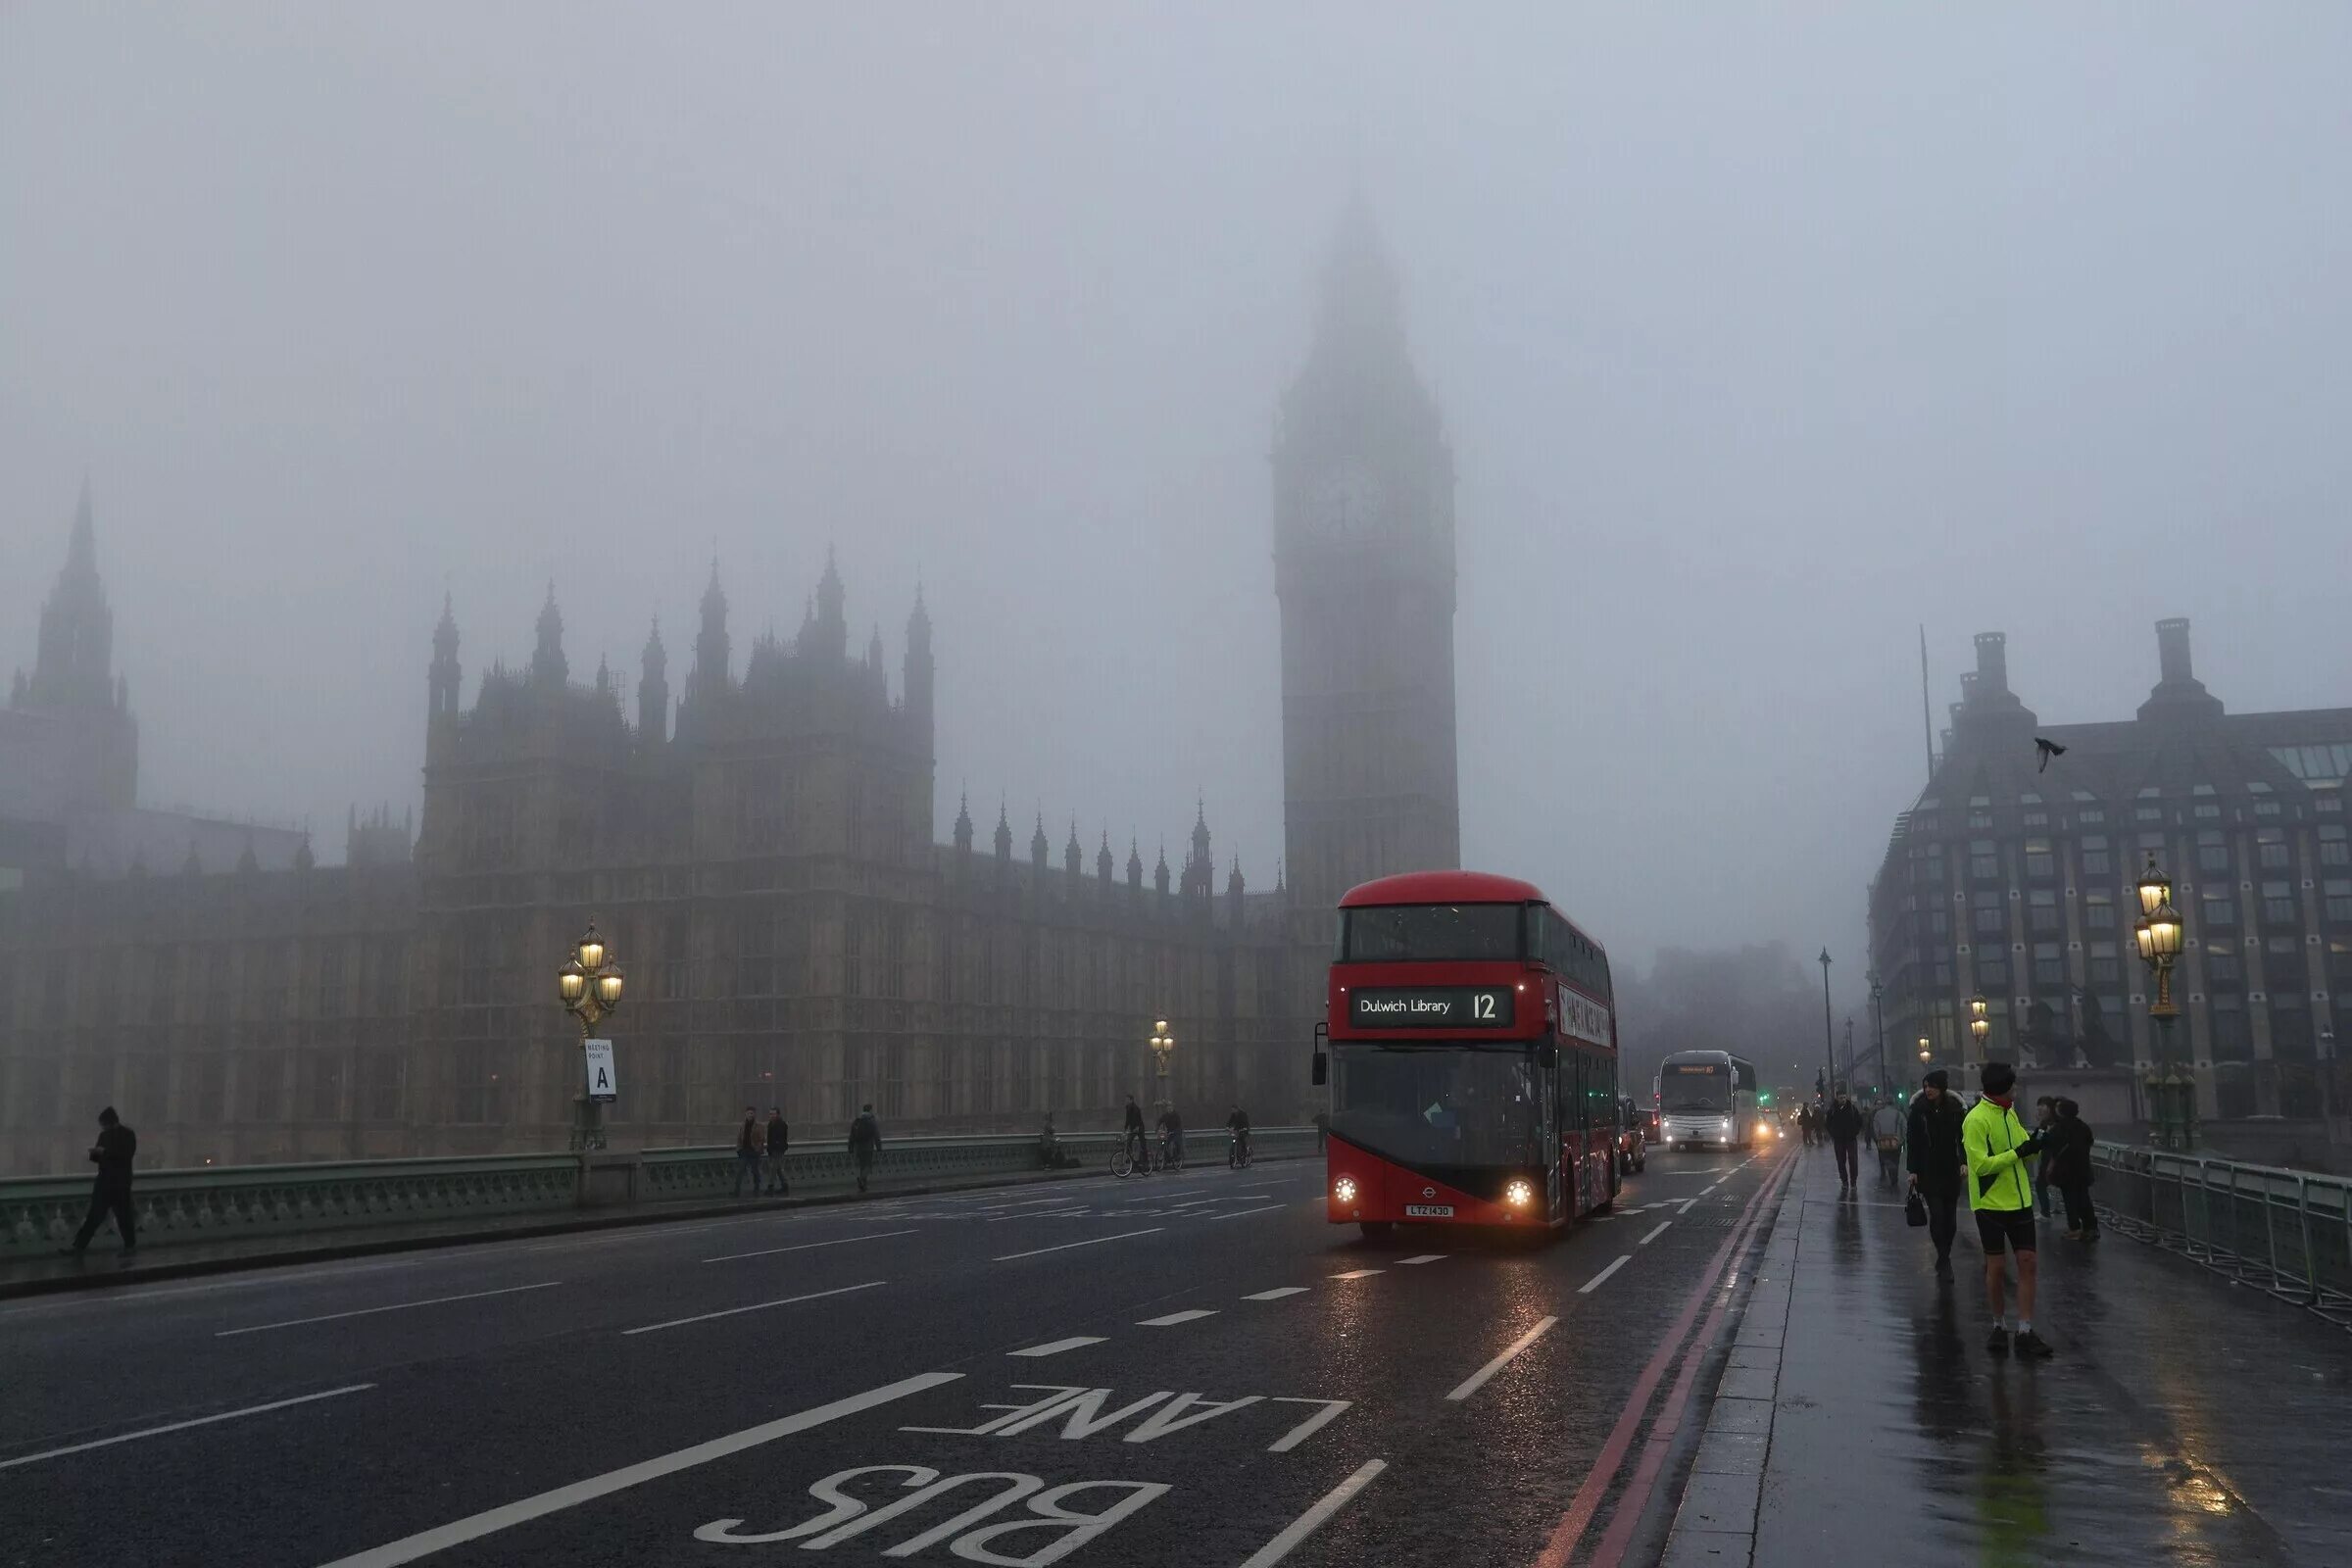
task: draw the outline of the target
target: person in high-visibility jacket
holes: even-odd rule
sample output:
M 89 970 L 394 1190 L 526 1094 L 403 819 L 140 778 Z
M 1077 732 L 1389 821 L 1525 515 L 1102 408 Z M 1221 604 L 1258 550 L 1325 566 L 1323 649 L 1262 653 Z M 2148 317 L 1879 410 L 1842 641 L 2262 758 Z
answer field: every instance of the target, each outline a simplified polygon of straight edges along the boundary
M 2046 1358 L 2054 1352 L 2032 1327 L 2037 1279 L 2033 1163 L 2040 1149 L 2040 1135 L 2026 1128 L 2013 1109 L 2016 1073 L 2008 1062 L 1986 1062 L 1980 1072 L 1984 1098 L 1967 1113 L 1962 1126 L 1962 1146 L 1969 1173 L 1968 1195 L 1984 1251 L 1986 1298 L 1994 1322 L 1986 1347 L 1993 1354 L 2007 1354 L 2013 1347 L 2020 1356 Z M 2005 1323 L 2007 1252 L 2016 1252 L 2019 1280 L 2015 1340 Z

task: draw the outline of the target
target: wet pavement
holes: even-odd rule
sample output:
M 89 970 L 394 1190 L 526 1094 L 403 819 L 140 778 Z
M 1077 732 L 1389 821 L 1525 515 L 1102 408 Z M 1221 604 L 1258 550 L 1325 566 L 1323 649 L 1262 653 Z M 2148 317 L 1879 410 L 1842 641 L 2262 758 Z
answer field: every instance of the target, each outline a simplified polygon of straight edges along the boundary
M 1859 1194 L 1840 1196 L 1829 1151 L 1807 1150 L 1766 1249 L 1748 1314 L 1718 1397 L 1667 1562 L 1740 1562 L 1749 1546 L 1736 1499 L 1717 1519 L 1698 1517 L 1761 1458 L 1761 1491 L 1749 1481 L 1755 1568 L 1888 1559 L 1915 1568 L 1940 1564 L 2352 1564 L 2352 1336 L 2313 1315 L 2113 1232 L 2095 1245 L 2064 1242 L 2045 1220 L 2036 1327 L 2058 1353 L 2038 1364 L 1989 1354 L 1982 1253 L 1964 1208 L 1952 1278 L 1937 1280 L 1926 1233 L 1905 1226 L 1899 1194 L 1867 1175 Z M 1769 1425 L 1763 1443 L 1739 1428 Z

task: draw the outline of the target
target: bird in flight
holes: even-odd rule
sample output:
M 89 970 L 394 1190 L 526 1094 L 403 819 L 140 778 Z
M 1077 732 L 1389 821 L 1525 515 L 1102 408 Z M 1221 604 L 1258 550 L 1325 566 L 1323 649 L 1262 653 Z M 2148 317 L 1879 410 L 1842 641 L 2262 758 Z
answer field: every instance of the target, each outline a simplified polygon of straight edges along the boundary
M 2043 737 L 2035 736 L 2034 743 L 2039 759 L 2036 773 L 2045 772 L 2052 758 L 2063 756 L 2067 750 L 2066 746 Z

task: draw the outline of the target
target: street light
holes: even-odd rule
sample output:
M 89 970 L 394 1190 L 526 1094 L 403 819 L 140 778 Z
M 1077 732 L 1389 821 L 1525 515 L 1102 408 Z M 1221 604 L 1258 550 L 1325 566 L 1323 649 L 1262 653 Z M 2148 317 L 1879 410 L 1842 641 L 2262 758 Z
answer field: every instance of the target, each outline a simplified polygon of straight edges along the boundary
M 1830 985 L 1830 970 L 1832 959 L 1825 947 L 1818 957 L 1823 969 L 1824 993 L 1825 1054 L 1826 1073 L 1821 1088 L 1821 1096 L 1825 1101 L 1832 1093 L 1837 1074 Z
M 1918 1041 L 1918 1052 L 1919 1059 L 1924 1063 L 1931 1061 L 1932 1057 L 1932 1047 L 1929 1037 L 1922 1035 Z
M 1977 1055 L 1980 1062 L 1985 1059 L 1984 1045 L 1989 1032 L 1988 1002 L 1983 993 L 1973 995 L 1968 1004 L 1970 1014 L 1968 1029 L 1978 1048 Z
M 1155 1020 L 1149 1044 L 1154 1058 L 1158 1091 L 1157 1104 L 1164 1108 L 1173 1104 L 1168 1092 L 1170 1058 L 1177 1043 L 1166 1019 Z
M 558 973 L 559 998 L 579 1023 L 583 1043 L 590 1039 L 596 1024 L 620 1006 L 625 979 L 592 921 Z M 587 1093 L 585 1083 L 575 1101 L 575 1116 L 569 1145 L 574 1152 L 605 1148 L 606 1142 L 602 1124 L 602 1102 Z
M 2159 1056 L 2156 1073 L 2147 1083 L 2156 1116 L 2156 1142 L 2162 1148 L 2187 1150 L 2194 1146 L 2194 1082 L 2179 1072 L 2172 1059 L 2172 1025 L 2180 1013 L 2171 991 L 2172 971 L 2183 945 L 2182 919 L 2173 901 L 2174 886 L 2150 851 L 2136 889 L 2142 913 L 2133 930 L 2140 956 L 2155 976 L 2156 992 L 2149 1010 L 2157 1028 Z
M 1888 1091 L 1885 1064 L 1884 1044 L 1883 985 L 1875 968 L 1868 973 L 1869 995 L 1873 1006 L 1874 1026 L 1874 1069 L 1878 1084 L 1878 1092 L 1883 1098 Z

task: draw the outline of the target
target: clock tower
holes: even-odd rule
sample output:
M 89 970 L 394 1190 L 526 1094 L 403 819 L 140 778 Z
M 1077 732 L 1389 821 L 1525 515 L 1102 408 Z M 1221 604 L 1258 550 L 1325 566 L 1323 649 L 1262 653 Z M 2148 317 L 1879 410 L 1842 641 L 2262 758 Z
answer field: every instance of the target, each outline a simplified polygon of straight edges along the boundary
M 1305 363 L 1283 400 L 1272 459 L 1276 585 L 1281 613 L 1287 871 L 1294 898 L 1305 908 L 1331 907 L 1349 887 L 1381 874 L 1459 866 L 1453 640 L 1455 586 L 1452 457 L 1434 402 L 1416 374 L 1406 347 L 1396 274 L 1360 196 L 1343 214 L 1322 270 L 1316 325 Z

